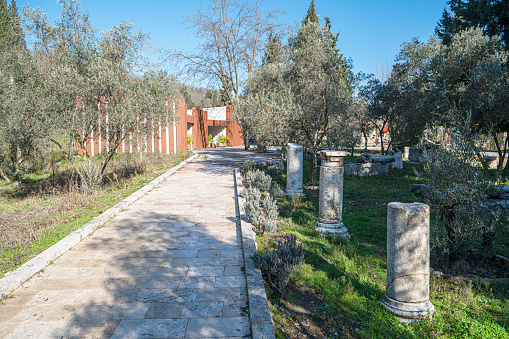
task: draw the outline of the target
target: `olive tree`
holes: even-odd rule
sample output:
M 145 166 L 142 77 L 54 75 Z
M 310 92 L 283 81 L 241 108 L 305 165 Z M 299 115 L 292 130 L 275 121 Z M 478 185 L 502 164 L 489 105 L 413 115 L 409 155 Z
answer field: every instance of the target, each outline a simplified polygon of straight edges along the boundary
M 414 191 L 423 195 L 430 203 L 434 212 L 442 219 L 443 229 L 439 223 L 432 228 L 433 238 L 432 244 L 437 259 L 445 259 L 443 263 L 445 267 L 456 273 L 464 273 L 474 264 L 481 265 L 488 259 L 494 257 L 495 245 L 495 237 L 499 226 L 500 212 L 488 206 L 486 199 L 490 186 L 490 181 L 485 177 L 476 154 L 476 136 L 469 131 L 471 122 L 458 116 L 458 120 L 456 132 L 459 142 L 448 148 L 441 145 L 428 156 L 434 160 L 426 162 L 422 171 L 417 172 L 418 176 L 424 181 L 425 185 L 417 185 L 413 187 Z
M 299 108 L 295 103 L 290 84 L 285 81 L 284 74 L 286 66 L 282 63 L 268 63 L 257 70 L 249 81 L 246 90 L 249 94 L 240 101 L 239 110 L 239 120 L 243 122 L 245 129 L 249 129 L 249 135 L 255 138 L 257 146 L 259 150 L 264 150 L 271 145 L 279 145 L 283 148 L 294 137 L 295 131 L 292 126 L 293 118 Z
M 330 30 L 326 28 L 321 29 L 317 23 L 309 22 L 301 27 L 296 36 L 292 38 L 292 42 L 289 48 L 289 54 L 290 62 L 285 76 L 291 86 L 295 101 L 299 108 L 295 113 L 293 119 L 294 127 L 302 141 L 308 146 L 311 152 L 311 168 L 309 183 L 313 185 L 316 177 L 316 152 L 331 128 L 335 124 L 337 119 L 342 119 L 351 101 L 352 94 L 350 69 L 342 56 L 338 56 L 336 49 L 330 43 Z
M 480 28 L 470 28 L 454 35 L 450 44 L 441 46 L 429 65 L 429 71 L 433 76 L 429 78 L 429 99 L 430 109 L 434 111 L 437 121 L 443 125 L 453 127 L 455 123 L 455 116 L 458 112 L 463 118 L 471 115 L 471 128 L 474 133 L 491 137 L 496 146 L 499 157 L 499 161 L 496 178 L 500 178 L 503 167 L 503 163 L 508 153 L 509 133 L 505 135 L 504 139 L 500 140 L 500 132 L 509 132 L 509 74 L 507 68 L 507 60 L 508 54 L 499 43 L 499 37 L 487 37 Z M 487 165 L 478 149 L 476 153 L 487 174 Z
M 93 136 L 106 139 L 106 152 L 101 165 L 101 174 L 119 146 L 132 133 L 154 127 L 154 122 L 170 119 L 167 101 L 171 98 L 174 79 L 167 76 L 162 77 L 151 71 L 140 77 L 133 74 L 141 71 L 143 61 L 142 52 L 148 43 L 148 35 L 134 29 L 134 25 L 123 22 L 99 34 L 92 26 L 86 13 L 80 10 L 78 2 L 71 0 L 59 0 L 63 12 L 54 25 L 49 24 L 43 11 L 39 9 L 27 9 L 23 12 L 28 19 L 27 29 L 34 37 L 34 56 L 45 79 L 45 91 L 33 98 L 45 107 L 43 119 L 48 126 L 46 136 L 60 148 L 72 162 L 72 153 L 63 147 L 61 138 L 56 138 L 55 134 L 65 135 L 84 152 L 85 157 L 89 157 L 85 146 L 91 141 Z

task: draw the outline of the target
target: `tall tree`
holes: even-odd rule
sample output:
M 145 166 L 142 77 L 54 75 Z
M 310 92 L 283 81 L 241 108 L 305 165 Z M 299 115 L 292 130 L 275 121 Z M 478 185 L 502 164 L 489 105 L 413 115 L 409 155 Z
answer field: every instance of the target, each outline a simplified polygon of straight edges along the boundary
M 453 35 L 471 27 L 480 27 L 489 36 L 499 36 L 505 47 L 509 49 L 509 35 L 507 34 L 509 29 L 509 0 L 471 0 L 467 1 L 461 0 L 448 0 L 449 9 L 444 9 L 442 17 L 437 24 L 436 31 L 445 44 L 451 43 Z
M 212 107 L 216 107 L 219 106 L 217 90 L 214 90 L 214 91 L 212 95 Z
M 12 0 L 10 5 L 7 6 L 6 0 L 0 0 L 0 51 L 4 52 L 10 51 L 14 48 L 20 47 L 21 48 L 26 48 L 26 45 L 24 37 L 24 33 L 21 27 L 16 2 Z
M 26 43 L 24 37 L 24 33 L 21 27 L 19 17 L 18 11 L 15 0 L 11 0 L 11 4 L 9 6 L 10 21 L 11 31 L 11 42 L 14 46 L 18 46 L 22 48 L 26 48 Z
M 267 49 L 264 56 L 263 55 L 262 64 L 265 65 L 271 63 L 279 63 L 283 62 L 283 47 L 278 35 L 274 35 L 271 31 L 268 37 Z
M 223 88 L 224 102 L 230 102 L 239 95 L 241 82 L 250 78 L 254 69 L 260 61 L 260 57 L 264 51 L 263 39 L 271 32 L 277 33 L 282 29 L 282 25 L 277 21 L 282 11 L 272 10 L 266 13 L 262 8 L 262 3 L 248 0 L 237 1 L 229 0 L 209 0 L 209 7 L 200 7 L 187 20 L 196 36 L 204 42 L 193 52 L 187 53 L 175 51 L 166 53 L 168 62 L 175 62 L 181 66 L 181 74 L 202 81 L 209 81 L 214 87 L 218 85 Z
M 501 44 L 498 36 L 490 37 L 484 34 L 481 28 L 470 28 L 453 36 L 451 43 L 447 46 L 442 46 L 430 64 L 430 70 L 433 74 L 430 90 L 433 104 L 432 108 L 442 124 L 453 127 L 459 115 L 464 121 L 470 115 L 471 127 L 473 132 L 490 136 L 495 143 L 500 160 L 498 166 L 497 177 L 499 178 L 503 169 L 503 162 L 508 153 L 509 133 L 500 141 L 499 132 L 509 132 L 509 73 L 507 67 L 508 53 Z M 487 173 L 486 163 L 482 161 L 484 167 Z M 479 152 L 478 157 L 483 160 Z
M 306 16 L 303 21 L 302 24 L 303 26 L 309 23 L 310 22 L 319 23 L 319 19 L 316 13 L 315 6 L 315 0 L 312 0 L 308 9 Z
M 270 145 L 280 145 L 284 148 L 290 140 L 295 139 L 294 116 L 299 108 L 294 99 L 291 89 L 291 85 L 285 78 L 285 70 L 287 65 L 280 63 L 268 63 L 258 68 L 250 80 L 246 89 L 250 94 L 240 101 L 239 113 L 240 117 L 249 133 L 249 135 L 255 138 L 258 151 L 265 151 Z
M 288 67 L 287 78 L 292 87 L 292 91 L 299 108 L 295 115 L 295 127 L 299 132 L 303 140 L 311 150 L 311 167 L 309 183 L 313 185 L 316 177 L 316 152 L 327 134 L 331 126 L 335 125 L 335 120 L 344 118 L 343 114 L 350 103 L 352 92 L 350 84 L 351 78 L 350 68 L 346 67 L 341 58 L 336 57 L 336 53 L 329 43 L 327 36 L 317 23 L 311 22 L 301 27 L 297 35 L 292 40 L 289 50 L 291 63 Z
M 159 120 L 167 119 L 170 114 L 165 102 L 170 99 L 174 81 L 172 77 L 156 72 L 146 72 L 142 78 L 135 77 L 131 74 L 141 70 L 142 59 L 141 54 L 147 43 L 148 36 L 142 32 L 134 30 L 134 25 L 123 22 L 99 34 L 91 24 L 88 15 L 80 9 L 77 0 L 59 0 L 63 12 L 54 25 L 48 24 L 46 13 L 39 9 L 27 9 L 23 12 L 28 19 L 27 28 L 34 36 L 33 52 L 30 56 L 35 60 L 36 70 L 43 73 L 44 91 L 17 95 L 20 102 L 28 100 L 39 105 L 38 114 L 42 115 L 38 121 L 46 125 L 44 137 L 48 138 L 57 145 L 72 162 L 73 158 L 70 150 L 63 148 L 61 137 L 66 136 L 81 148 L 87 157 L 86 145 L 91 141 L 92 135 L 99 136 L 106 141 L 106 150 L 101 167 L 102 173 L 119 146 L 130 134 L 140 130 L 153 128 L 155 123 Z M 38 79 L 28 73 L 26 78 L 32 82 Z M 13 86 L 12 92 L 19 91 L 18 86 Z M 21 110 L 16 102 L 12 101 L 16 109 Z

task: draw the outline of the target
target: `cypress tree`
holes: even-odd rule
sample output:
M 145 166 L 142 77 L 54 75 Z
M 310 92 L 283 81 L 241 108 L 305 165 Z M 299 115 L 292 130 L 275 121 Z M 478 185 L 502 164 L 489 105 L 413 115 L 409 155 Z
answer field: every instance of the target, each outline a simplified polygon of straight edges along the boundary
M 435 30 L 438 35 L 447 46 L 451 41 L 453 35 L 471 27 L 481 27 L 487 36 L 499 36 L 503 42 L 506 48 L 509 48 L 509 18 L 509 0 L 472 0 L 468 1 L 458 0 L 448 0 L 447 3 L 450 9 L 445 8 Z
M 263 55 L 262 63 L 263 65 L 271 63 L 281 63 L 283 60 L 283 54 L 282 45 L 280 40 L 278 36 L 273 34 L 274 33 L 270 32 L 267 50 L 264 56 Z
M 303 21 L 303 25 L 308 24 L 306 23 L 312 22 L 319 23 L 319 19 L 316 13 L 315 8 L 315 0 L 312 0 L 310 6 L 309 6 L 307 14 L 304 20 Z
M 21 29 L 16 2 L 12 0 L 10 6 L 7 6 L 6 0 L 0 0 L 0 51 L 5 52 L 13 49 L 18 46 L 23 48 L 27 48 L 26 47 L 23 30 Z
M 21 27 L 19 18 L 18 11 L 15 0 L 11 0 L 11 3 L 9 7 L 9 11 L 11 23 L 12 37 L 12 41 L 13 46 L 19 46 L 26 49 L 26 44 L 23 31 Z

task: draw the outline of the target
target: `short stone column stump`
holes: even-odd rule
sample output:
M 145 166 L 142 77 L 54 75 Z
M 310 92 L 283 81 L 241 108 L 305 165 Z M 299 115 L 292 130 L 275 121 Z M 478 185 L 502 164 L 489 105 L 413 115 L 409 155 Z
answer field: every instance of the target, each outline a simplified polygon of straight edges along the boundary
M 326 150 L 320 152 L 321 161 L 319 195 L 319 214 L 316 227 L 317 232 L 328 235 L 342 236 L 348 239 L 350 238 L 348 231 L 342 221 L 343 189 L 344 175 L 343 158 L 348 154 L 347 152 Z
M 287 146 L 287 173 L 286 192 L 286 196 L 291 198 L 295 195 L 299 196 L 304 197 L 303 190 L 303 147 L 297 144 L 289 143 Z
M 387 291 L 381 299 L 381 303 L 384 308 L 398 317 L 402 322 L 406 322 L 431 317 L 434 307 L 429 300 L 429 274 L 430 270 L 429 241 L 429 206 L 421 203 L 405 203 L 393 202 L 388 205 L 387 226 Z

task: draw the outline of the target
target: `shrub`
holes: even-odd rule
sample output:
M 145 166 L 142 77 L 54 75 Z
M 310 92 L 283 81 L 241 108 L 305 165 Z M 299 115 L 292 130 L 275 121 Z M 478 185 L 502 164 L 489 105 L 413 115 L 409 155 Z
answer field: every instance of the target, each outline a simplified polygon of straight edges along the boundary
M 301 244 L 297 244 L 295 235 L 287 235 L 284 241 L 278 241 L 277 248 L 273 250 L 270 254 L 256 252 L 253 257 L 254 263 L 262 272 L 271 285 L 279 295 L 279 297 L 283 297 L 285 289 L 291 276 L 302 263 L 304 259 L 304 251 Z
M 210 133 L 208 136 L 208 143 L 212 143 L 214 138 L 213 137 Z
M 241 175 L 244 176 L 249 172 L 254 170 L 257 169 L 257 164 L 255 161 L 247 160 L 246 160 L 243 165 L 241 169 Z
M 282 175 L 284 168 L 284 166 L 282 162 L 278 161 L 276 161 L 267 166 L 264 170 L 266 174 L 267 174 L 274 180 L 278 180 L 281 175 Z
M 270 195 L 276 199 L 279 198 L 283 198 L 285 197 L 285 193 L 279 184 L 275 183 L 272 183 L 269 190 Z
M 251 188 L 244 189 L 241 193 L 242 197 L 247 201 L 251 201 L 255 200 L 256 201 L 260 201 L 261 199 L 261 193 L 259 189 L 255 187 Z
M 484 175 L 477 158 L 474 140 L 470 138 L 467 131 L 459 134 L 457 143 L 449 148 L 442 146 L 436 148 L 433 152 L 433 161 L 427 161 L 422 171 L 416 173 L 426 184 L 423 190 L 423 194 L 431 205 L 432 211 L 438 215 L 443 222 L 443 229 L 437 225 L 431 228 L 432 238 L 431 236 L 432 249 L 435 259 L 444 259 L 442 266 L 456 274 L 465 273 L 473 263 L 481 263 L 494 255 L 496 230 L 499 217 L 495 214 L 486 213 L 487 209 L 484 204 L 489 183 Z M 424 155 L 428 157 L 426 150 Z
M 103 180 L 103 176 L 101 172 L 101 165 L 90 161 L 86 161 L 88 162 L 84 162 L 78 166 L 78 173 L 81 180 L 82 188 L 89 191 L 95 191 L 101 184 Z
M 277 228 L 277 224 L 276 220 L 279 216 L 278 214 L 277 207 L 273 198 L 269 195 L 263 195 L 260 199 L 247 201 L 244 205 L 244 209 L 247 216 L 249 220 L 255 227 L 256 232 L 264 234 L 266 232 L 270 233 L 275 232 Z
M 244 177 L 244 182 L 247 187 L 256 187 L 260 189 L 262 191 L 269 191 L 272 181 L 271 177 L 263 172 L 263 171 L 256 169 L 257 170 L 247 172 Z
M 258 188 L 252 187 L 242 191 L 242 195 L 246 200 L 244 206 L 244 210 L 250 222 L 254 225 L 257 232 L 262 234 L 266 232 L 275 232 L 277 228 L 277 224 L 276 220 L 279 216 L 275 200 L 269 195 L 262 194 Z
M 224 135 L 220 135 L 218 138 L 218 142 L 221 143 L 227 143 L 229 139 L 230 138 Z

